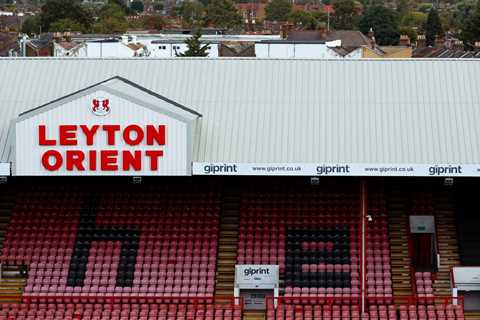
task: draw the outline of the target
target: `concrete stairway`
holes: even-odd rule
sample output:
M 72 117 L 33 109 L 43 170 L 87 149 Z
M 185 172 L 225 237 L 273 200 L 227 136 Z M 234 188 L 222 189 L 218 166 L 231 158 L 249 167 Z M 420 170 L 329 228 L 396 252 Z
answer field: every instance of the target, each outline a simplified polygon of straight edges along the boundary
M 438 251 L 440 255 L 440 267 L 433 285 L 435 295 L 442 296 L 449 296 L 451 295 L 449 271 L 451 267 L 460 265 L 459 251 L 458 248 L 456 227 L 453 196 L 450 190 L 435 191 L 433 195 L 438 248 Z
M 265 311 L 244 311 L 243 319 L 246 320 L 265 320 Z
M 225 296 L 233 296 L 234 282 L 234 276 L 238 245 L 239 223 L 240 197 L 240 193 L 237 191 L 228 189 L 224 192 L 222 210 L 220 221 L 220 230 L 218 254 L 217 264 L 216 285 L 215 295 L 218 297 Z
M 399 297 L 412 295 L 412 291 L 410 267 L 411 263 L 409 255 L 408 240 L 409 235 L 407 198 L 403 191 L 399 189 L 393 189 L 395 190 L 388 191 L 386 195 L 389 224 L 389 233 L 392 269 L 392 283 L 394 296 Z
M 20 275 L 20 266 L 2 266 L 2 278 L 0 281 L 0 303 L 17 303 L 21 302 L 23 291 L 26 284 L 26 279 Z
M 465 319 L 468 320 L 480 320 L 480 312 L 465 312 Z

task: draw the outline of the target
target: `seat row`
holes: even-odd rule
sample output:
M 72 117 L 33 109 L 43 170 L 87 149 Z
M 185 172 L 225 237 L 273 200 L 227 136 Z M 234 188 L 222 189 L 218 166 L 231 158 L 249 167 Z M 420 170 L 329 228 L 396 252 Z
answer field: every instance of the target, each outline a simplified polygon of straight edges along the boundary
M 9 320 L 58 320 L 63 320 L 68 319 L 75 320 L 79 319 L 84 320 L 147 320 L 151 319 L 168 320 L 242 320 L 242 312 L 240 308 L 229 305 L 199 304 L 117 304 L 33 304 L 11 305 L 6 304 L 2 305 L 0 312 L 0 319 Z

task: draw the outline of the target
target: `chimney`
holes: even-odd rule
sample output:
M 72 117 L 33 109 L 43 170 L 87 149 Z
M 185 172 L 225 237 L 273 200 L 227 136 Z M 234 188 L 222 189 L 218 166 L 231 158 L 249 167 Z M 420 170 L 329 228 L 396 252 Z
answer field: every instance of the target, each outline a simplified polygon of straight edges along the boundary
M 71 33 L 67 31 L 68 32 L 64 32 L 63 36 L 64 36 L 65 41 L 70 42 L 71 42 L 72 39 L 71 34 Z
M 411 43 L 410 39 L 408 35 L 402 35 L 401 34 L 400 39 L 399 45 L 402 46 L 410 46 L 411 44 Z
M 440 48 L 444 47 L 445 41 L 446 40 L 442 37 L 443 38 L 437 38 L 439 37 L 435 38 L 434 47 L 436 48 Z
M 53 36 L 54 41 L 58 43 L 59 42 L 62 40 L 62 34 L 59 32 L 55 32 L 54 31 Z
M 288 35 L 288 29 L 286 24 L 282 24 L 280 27 L 280 34 L 282 39 L 287 39 Z
M 417 48 L 424 48 L 426 45 L 426 39 L 425 35 L 422 34 L 417 36 Z
M 370 40 L 370 44 L 372 49 L 374 49 L 376 46 L 376 41 L 375 39 L 373 27 L 372 29 L 371 27 L 368 33 L 368 37 Z
M 328 34 L 327 33 L 327 29 L 323 26 L 322 25 L 319 29 L 319 31 L 321 39 L 326 39 Z
M 451 49 L 456 50 L 464 50 L 464 46 L 462 41 L 460 40 L 455 40 L 453 44 L 453 48 Z
M 480 52 L 480 41 L 476 41 L 474 44 L 474 51 L 479 52 Z

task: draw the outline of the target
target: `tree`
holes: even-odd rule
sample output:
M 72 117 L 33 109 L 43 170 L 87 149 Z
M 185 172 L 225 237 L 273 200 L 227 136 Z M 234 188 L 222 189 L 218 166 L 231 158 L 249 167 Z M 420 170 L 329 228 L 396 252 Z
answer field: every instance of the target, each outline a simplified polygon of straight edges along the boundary
M 377 43 L 381 45 L 397 45 L 400 37 L 398 16 L 396 12 L 381 5 L 376 5 L 367 9 L 359 24 L 360 31 L 366 35 L 367 35 L 370 29 L 373 29 Z
M 108 0 L 107 5 L 111 4 L 115 4 L 121 8 L 125 15 L 134 15 L 136 12 L 125 4 L 125 0 Z
M 305 30 L 313 30 L 317 29 L 318 23 L 318 22 L 309 12 L 297 10 L 292 12 L 289 16 L 288 20 Z
M 413 28 L 409 27 L 401 27 L 400 30 L 401 35 L 407 35 L 410 39 L 411 42 L 414 43 L 417 41 L 418 34 L 417 33 Z
M 429 46 L 434 46 L 436 37 L 441 36 L 443 36 L 443 29 L 439 16 L 437 12 L 434 8 L 432 8 L 429 13 L 425 25 L 424 30 L 425 28 L 426 45 Z
M 206 15 L 205 17 L 206 23 L 214 26 L 218 28 L 235 29 L 241 27 L 242 23 L 242 17 L 231 0 L 211 0 L 206 9 Z
M 185 42 L 188 48 L 185 52 L 181 53 L 179 53 L 175 52 L 176 56 L 179 57 L 204 57 L 208 56 L 208 50 L 210 49 L 210 45 L 209 43 L 202 45 L 201 41 L 200 43 L 201 34 L 198 30 L 193 36 L 185 40 Z
M 85 32 L 87 31 L 83 25 L 78 22 L 68 18 L 64 19 L 61 19 L 54 22 L 50 25 L 50 27 L 49 31 L 54 32 L 75 31 Z
M 301 11 L 297 10 L 292 12 L 289 16 L 288 20 L 298 26 L 305 30 L 315 30 L 319 28 L 323 24 L 326 19 L 326 15 L 322 12 L 313 12 Z
M 452 12 L 452 20 L 451 22 L 452 26 L 458 30 L 464 29 L 465 23 L 472 15 L 475 10 L 476 6 L 475 0 L 464 0 L 456 3 L 453 11 Z
M 50 25 L 56 21 L 64 19 L 69 19 L 77 23 L 82 25 L 85 30 L 89 30 L 93 22 L 93 18 L 91 13 L 86 8 L 82 6 L 80 2 L 75 0 L 48 0 L 45 4 L 41 9 L 40 19 L 42 27 L 42 31 L 50 31 Z
M 402 19 L 401 24 L 404 27 L 408 27 L 420 29 L 424 26 L 427 19 L 427 15 L 424 13 L 417 11 L 407 13 Z
M 145 16 L 142 20 L 142 24 L 144 29 L 155 30 L 162 30 L 165 23 L 164 19 L 161 16 L 157 15 L 148 15 L 150 16 Z
M 112 1 L 105 5 L 101 8 L 98 14 L 98 21 L 93 27 L 93 31 L 97 33 L 110 33 L 112 32 L 117 33 L 121 33 L 125 32 L 128 28 L 128 23 L 125 17 L 125 13 L 121 6 Z
M 182 2 L 180 6 L 176 7 L 176 10 L 178 14 L 182 19 L 184 23 L 188 26 L 193 26 L 200 25 L 203 19 L 205 11 L 205 8 L 202 3 L 195 0 L 187 0 Z
M 292 6 L 291 1 L 287 0 L 273 0 L 267 4 L 265 8 L 266 18 L 267 20 L 274 21 L 287 21 L 289 16 L 292 11 Z
M 467 18 L 463 26 L 461 34 L 461 39 L 463 40 L 464 44 L 467 49 L 472 49 L 476 42 L 480 41 L 480 1 L 477 1 L 477 4 L 475 10 L 468 19 Z
M 398 14 L 400 18 L 402 18 L 407 14 L 410 12 L 410 8 L 409 1 L 407 0 L 398 0 L 396 9 Z
M 21 32 L 30 35 L 39 34 L 41 30 L 41 23 L 39 14 L 34 16 L 30 16 L 26 18 L 22 25 Z
M 132 1 L 130 4 L 130 9 L 134 10 L 135 12 L 140 13 L 144 11 L 144 3 L 142 1 L 136 0 L 137 1 Z
M 354 29 L 357 23 L 357 13 L 354 0 L 337 0 L 333 2 L 334 12 L 332 18 L 332 24 L 335 29 L 339 29 L 348 30 Z
M 422 12 L 426 14 L 433 8 L 433 4 L 431 3 L 423 3 L 418 6 L 418 11 Z

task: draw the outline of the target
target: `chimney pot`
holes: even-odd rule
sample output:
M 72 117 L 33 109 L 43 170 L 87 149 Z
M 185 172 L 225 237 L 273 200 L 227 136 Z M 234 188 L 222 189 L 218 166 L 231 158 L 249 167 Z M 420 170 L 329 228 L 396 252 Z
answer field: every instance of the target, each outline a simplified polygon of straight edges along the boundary
M 417 36 L 417 46 L 418 48 L 422 48 L 425 47 L 426 43 L 426 38 L 424 34 L 421 34 Z
M 401 34 L 400 39 L 399 45 L 404 46 L 409 46 L 411 43 L 410 39 L 408 35 L 402 35 Z

